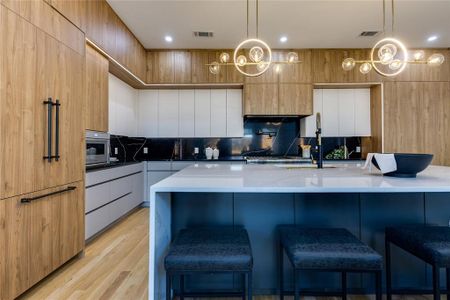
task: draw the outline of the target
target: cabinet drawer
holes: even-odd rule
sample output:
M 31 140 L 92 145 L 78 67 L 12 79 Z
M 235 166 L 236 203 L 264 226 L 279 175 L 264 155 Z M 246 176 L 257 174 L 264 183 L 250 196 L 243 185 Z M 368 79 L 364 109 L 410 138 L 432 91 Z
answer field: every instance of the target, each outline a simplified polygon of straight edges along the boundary
M 88 188 L 86 190 L 86 201 L 85 212 L 87 213 L 107 203 L 112 200 L 111 197 L 111 189 L 109 181 L 108 183 L 102 184 Z
M 95 234 L 100 231 L 111 223 L 111 216 L 110 209 L 106 206 L 102 208 L 92 212 L 86 215 L 85 218 L 86 227 L 85 232 L 85 239 L 87 239 L 91 237 Z
M 128 193 L 132 192 L 132 176 L 128 176 L 110 182 L 111 198 L 110 202 L 111 201 L 123 196 L 124 195 Z
M 113 202 L 109 205 L 108 206 L 110 211 L 111 219 L 112 222 L 118 219 L 129 211 L 133 208 L 132 194 L 129 194 Z

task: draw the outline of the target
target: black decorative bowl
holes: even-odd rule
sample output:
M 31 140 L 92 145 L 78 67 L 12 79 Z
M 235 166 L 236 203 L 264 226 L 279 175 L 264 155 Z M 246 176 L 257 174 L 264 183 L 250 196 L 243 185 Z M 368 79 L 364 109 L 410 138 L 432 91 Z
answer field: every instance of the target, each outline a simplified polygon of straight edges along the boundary
M 406 178 L 415 178 L 418 173 L 424 170 L 428 167 L 431 162 L 433 158 L 433 154 L 417 154 L 397 153 L 393 153 L 397 164 L 397 170 L 383 175 L 388 176 Z M 380 169 L 374 156 L 371 161 L 377 169 Z

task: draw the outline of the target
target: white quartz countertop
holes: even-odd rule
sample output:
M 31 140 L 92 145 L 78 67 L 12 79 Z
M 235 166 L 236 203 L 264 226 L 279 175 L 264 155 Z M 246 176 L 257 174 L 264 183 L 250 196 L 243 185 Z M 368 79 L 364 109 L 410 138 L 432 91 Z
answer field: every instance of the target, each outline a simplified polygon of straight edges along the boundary
M 224 193 L 228 192 L 245 193 L 349 193 L 398 192 L 450 192 L 450 167 L 436 166 L 431 166 L 414 178 L 399 178 L 383 176 L 374 168 L 370 171 L 361 169 L 361 163 L 335 163 L 326 165 L 324 169 L 309 168 L 298 165 L 249 164 L 245 165 L 221 164 L 203 164 L 193 165 L 159 182 L 151 187 L 151 193 L 162 192 L 217 192 Z M 327 166 L 334 166 L 328 169 Z

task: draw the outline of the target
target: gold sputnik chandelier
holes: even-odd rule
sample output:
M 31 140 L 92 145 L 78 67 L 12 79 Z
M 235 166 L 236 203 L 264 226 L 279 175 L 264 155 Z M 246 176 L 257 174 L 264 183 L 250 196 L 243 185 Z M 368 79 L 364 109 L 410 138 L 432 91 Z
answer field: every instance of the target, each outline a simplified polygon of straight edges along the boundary
M 408 50 L 404 44 L 399 39 L 392 37 L 385 37 L 376 43 L 371 50 L 370 55 L 370 59 L 366 60 L 356 60 L 352 58 L 346 58 L 342 63 L 342 68 L 346 71 L 350 71 L 358 64 L 360 64 L 359 70 L 363 74 L 368 74 L 373 69 L 379 74 L 386 77 L 393 77 L 403 72 L 408 64 L 426 64 L 429 66 L 437 66 L 442 65 L 445 59 L 443 55 L 439 53 L 433 54 L 426 59 L 425 58 L 425 52 L 422 50 L 418 50 L 414 52 L 411 60 L 409 57 Z M 394 5 L 394 0 L 391 0 L 392 19 L 391 28 L 391 33 L 394 34 L 394 20 L 395 16 Z M 386 19 L 386 9 L 385 0 L 383 0 L 383 32 L 385 35 Z
M 221 53 L 219 57 L 219 62 L 215 61 L 207 65 L 211 73 L 216 75 L 219 74 L 222 66 L 234 65 L 237 70 L 244 75 L 250 77 L 256 77 L 263 74 L 273 65 L 276 72 L 281 71 L 280 64 L 291 64 L 300 63 L 298 55 L 296 52 L 288 52 L 286 61 L 273 61 L 272 51 L 269 45 L 259 38 L 259 0 L 256 0 L 256 38 L 249 38 L 249 0 L 247 0 L 247 38 L 238 45 L 234 50 L 232 59 L 229 54 L 225 52 Z

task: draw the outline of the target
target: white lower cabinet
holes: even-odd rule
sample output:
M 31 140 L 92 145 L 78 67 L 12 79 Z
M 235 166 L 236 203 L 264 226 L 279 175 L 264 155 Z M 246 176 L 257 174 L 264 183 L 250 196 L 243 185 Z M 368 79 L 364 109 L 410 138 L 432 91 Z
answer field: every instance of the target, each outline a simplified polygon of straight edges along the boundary
M 85 239 L 88 239 L 98 233 L 134 208 L 141 204 L 144 200 L 143 194 L 144 186 L 144 180 L 143 163 L 139 163 L 120 167 L 111 168 L 88 172 L 86 174 L 86 181 L 85 230 Z

